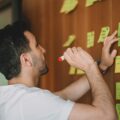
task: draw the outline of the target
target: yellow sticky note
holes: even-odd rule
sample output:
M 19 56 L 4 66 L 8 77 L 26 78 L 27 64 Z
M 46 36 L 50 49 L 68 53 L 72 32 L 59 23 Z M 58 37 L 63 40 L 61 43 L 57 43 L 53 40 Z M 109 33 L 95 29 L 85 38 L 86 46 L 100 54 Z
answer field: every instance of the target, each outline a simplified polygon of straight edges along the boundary
M 94 45 L 94 37 L 95 39 L 94 35 L 95 37 L 95 32 L 93 30 L 92 32 L 88 32 L 87 35 L 87 48 L 93 47 Z
M 75 75 L 76 71 L 76 68 L 72 66 L 70 66 L 69 73 L 69 75 Z
M 116 100 L 120 100 L 120 82 L 117 82 L 116 85 Z
M 115 61 L 115 73 L 120 73 L 120 56 L 116 56 Z
M 82 75 L 86 73 L 82 70 L 80 69 L 79 69 L 78 68 L 76 74 L 78 75 Z
M 119 37 L 118 43 L 119 48 L 120 46 L 120 21 L 118 24 L 118 39 Z
M 101 30 L 101 32 L 99 38 L 98 43 L 103 42 L 104 42 L 105 39 L 108 35 L 110 31 L 110 27 L 106 26 L 108 27 L 103 27 Z
M 72 44 L 76 37 L 75 35 L 71 35 L 67 38 L 69 39 L 63 44 L 63 47 L 68 47 Z
M 68 13 L 74 10 L 76 7 L 78 3 L 78 0 L 64 0 L 64 2 L 60 11 L 62 13 Z
M 87 7 L 93 5 L 93 0 L 86 0 L 86 5 L 85 6 Z
M 86 5 L 84 6 L 88 7 L 94 4 L 94 2 L 98 1 L 100 0 L 86 0 Z
M 120 37 L 120 21 L 118 24 L 118 37 Z
M 118 120 L 120 120 L 120 104 L 116 104 L 116 108 L 118 117 Z

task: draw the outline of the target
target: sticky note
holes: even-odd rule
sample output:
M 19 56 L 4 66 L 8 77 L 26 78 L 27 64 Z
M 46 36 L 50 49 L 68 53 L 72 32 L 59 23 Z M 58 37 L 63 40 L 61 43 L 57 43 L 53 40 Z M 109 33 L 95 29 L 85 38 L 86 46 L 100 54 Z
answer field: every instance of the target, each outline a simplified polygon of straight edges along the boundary
M 119 37 L 118 43 L 119 48 L 120 46 L 120 23 L 118 23 L 118 39 Z
M 94 2 L 99 1 L 101 0 L 86 0 L 86 2 L 85 6 L 88 7 L 94 4 Z
M 115 73 L 120 73 L 120 56 L 116 56 L 115 61 Z
M 79 0 L 64 0 L 64 2 L 60 11 L 60 13 L 66 13 L 66 14 L 72 11 L 77 7 L 78 1 Z
M 75 35 L 71 35 L 67 38 L 69 39 L 63 44 L 63 47 L 69 47 L 73 42 L 76 38 L 76 36 Z
M 85 6 L 87 7 L 93 5 L 94 1 L 93 3 L 93 0 L 86 0 L 86 5 Z
M 88 32 L 87 35 L 87 48 L 93 47 L 94 45 L 94 37 L 95 39 L 94 35 L 95 37 L 95 32 L 93 30 L 92 32 Z
M 79 69 L 78 68 L 76 74 L 78 75 L 82 75 L 86 73 L 82 70 L 80 69 Z
M 120 21 L 118 24 L 118 37 L 120 37 Z
M 116 100 L 120 100 L 120 82 L 116 82 Z
M 120 104 L 116 104 L 116 108 L 118 117 L 118 120 L 120 120 Z
M 104 42 L 105 39 L 108 35 L 110 31 L 110 27 L 106 26 L 108 27 L 103 27 L 101 28 L 101 32 L 99 38 L 98 43 L 103 42 Z
M 69 73 L 69 75 L 75 75 L 76 71 L 76 68 L 72 66 L 70 66 Z

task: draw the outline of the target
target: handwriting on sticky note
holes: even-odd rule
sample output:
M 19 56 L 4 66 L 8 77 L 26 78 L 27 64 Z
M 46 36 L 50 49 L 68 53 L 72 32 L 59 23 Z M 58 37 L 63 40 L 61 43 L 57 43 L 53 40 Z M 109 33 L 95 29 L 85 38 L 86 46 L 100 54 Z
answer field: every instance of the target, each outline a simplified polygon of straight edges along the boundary
M 116 108 L 118 117 L 118 120 L 120 120 L 120 104 L 116 104 Z
M 95 32 L 93 30 L 92 32 L 88 32 L 87 35 L 87 48 L 93 47 L 94 45 L 94 37 L 95 39 L 94 35 L 95 37 Z
M 75 35 L 71 35 L 67 38 L 69 39 L 63 44 L 63 47 L 69 47 L 74 41 L 76 37 Z
M 116 56 L 115 61 L 115 73 L 120 73 L 120 56 Z
M 78 68 L 76 74 L 78 75 L 82 75 L 86 73 L 82 70 L 80 69 L 79 69 Z
M 70 66 L 69 73 L 69 75 L 75 75 L 76 71 L 76 68 L 72 66 Z
M 116 85 L 116 100 L 120 100 L 120 82 L 117 82 Z
M 64 2 L 60 11 L 62 13 L 66 13 L 66 14 L 72 11 L 77 7 L 78 1 L 79 0 L 64 0 Z
M 106 26 L 108 27 L 103 27 L 101 30 L 101 32 L 99 38 L 98 43 L 103 42 L 104 42 L 105 39 L 108 35 L 110 31 L 110 27 Z

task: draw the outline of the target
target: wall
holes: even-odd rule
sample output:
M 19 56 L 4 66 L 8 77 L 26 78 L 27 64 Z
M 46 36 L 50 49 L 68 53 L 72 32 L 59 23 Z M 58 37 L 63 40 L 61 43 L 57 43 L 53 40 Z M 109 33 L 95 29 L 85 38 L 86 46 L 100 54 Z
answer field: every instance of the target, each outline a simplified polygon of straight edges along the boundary
M 43 77 L 40 83 L 40 87 L 50 89 L 48 90 L 55 91 L 63 88 L 74 81 L 81 76 L 77 75 L 68 75 L 69 67 L 69 66 L 66 62 L 60 63 L 57 62 L 57 58 L 61 55 L 65 48 L 62 47 L 63 44 L 67 39 L 70 34 L 75 34 L 76 36 L 76 40 L 72 46 L 80 46 L 91 54 L 95 60 L 99 60 L 101 55 L 101 52 L 102 44 L 97 42 L 100 34 L 101 28 L 105 26 L 109 26 L 110 28 L 110 33 L 111 33 L 116 29 L 117 29 L 118 22 L 120 21 L 120 15 L 118 11 L 120 11 L 120 10 L 119 6 L 120 2 L 119 0 L 103 0 L 100 2 L 96 2 L 93 6 L 87 7 L 85 7 L 85 0 L 79 0 L 79 3 L 75 11 L 72 12 L 68 14 L 61 14 L 60 11 L 61 8 L 63 3 L 63 0 L 33 0 L 35 1 L 24 0 L 23 3 L 23 12 L 25 17 L 30 21 L 32 28 L 33 33 L 35 34 L 37 39 L 46 50 L 47 51 L 46 56 L 47 62 L 50 69 L 50 71 L 47 75 Z M 109 71 L 104 77 L 108 85 L 109 86 L 115 101 L 117 102 L 115 99 L 115 83 L 119 81 L 120 76 L 119 74 L 114 74 L 114 64 L 109 70 Z M 92 30 L 96 31 L 95 32 L 95 43 L 94 47 L 88 49 L 86 46 L 86 38 L 87 32 L 93 31 Z M 91 102 L 91 94 L 89 91 L 81 100 L 83 102 Z M 117 49 L 119 54 L 120 49 L 119 51 L 117 44 L 116 43 L 113 47 Z
M 0 13 L 0 28 L 1 28 L 8 24 L 12 23 L 12 8 L 10 7 L 6 8 L 5 10 L 1 10 Z

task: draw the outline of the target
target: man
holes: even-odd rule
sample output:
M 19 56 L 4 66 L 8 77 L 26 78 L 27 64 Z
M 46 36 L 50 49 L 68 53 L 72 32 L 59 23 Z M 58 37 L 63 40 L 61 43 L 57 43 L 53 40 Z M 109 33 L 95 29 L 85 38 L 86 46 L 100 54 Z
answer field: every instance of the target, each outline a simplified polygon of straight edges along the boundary
M 36 87 L 39 82 L 39 79 L 42 75 L 47 73 L 48 71 L 44 56 L 45 51 L 36 40 L 34 35 L 30 32 L 24 23 L 20 22 L 17 22 L 12 25 L 9 25 L 4 28 L 0 30 L 0 72 L 2 72 L 8 80 L 9 86 L 0 86 L 0 120 L 117 120 L 116 113 L 114 107 L 113 99 L 108 87 L 105 82 L 100 72 L 99 71 L 96 63 L 90 55 L 81 48 L 79 47 L 68 48 L 64 53 L 64 57 L 67 62 L 72 66 L 79 68 L 85 71 L 86 75 L 80 78 L 80 79 L 64 89 L 55 93 L 51 93 L 50 91 L 44 90 Z M 113 64 L 114 58 L 116 55 L 116 50 L 113 50 L 111 54 L 109 51 L 112 44 L 117 41 L 116 36 L 115 38 L 116 32 L 114 32 L 110 37 L 106 38 L 102 52 L 102 61 L 99 67 L 103 70 L 105 70 Z M 74 102 L 85 94 L 91 88 L 93 100 L 91 105 L 76 103 Z

